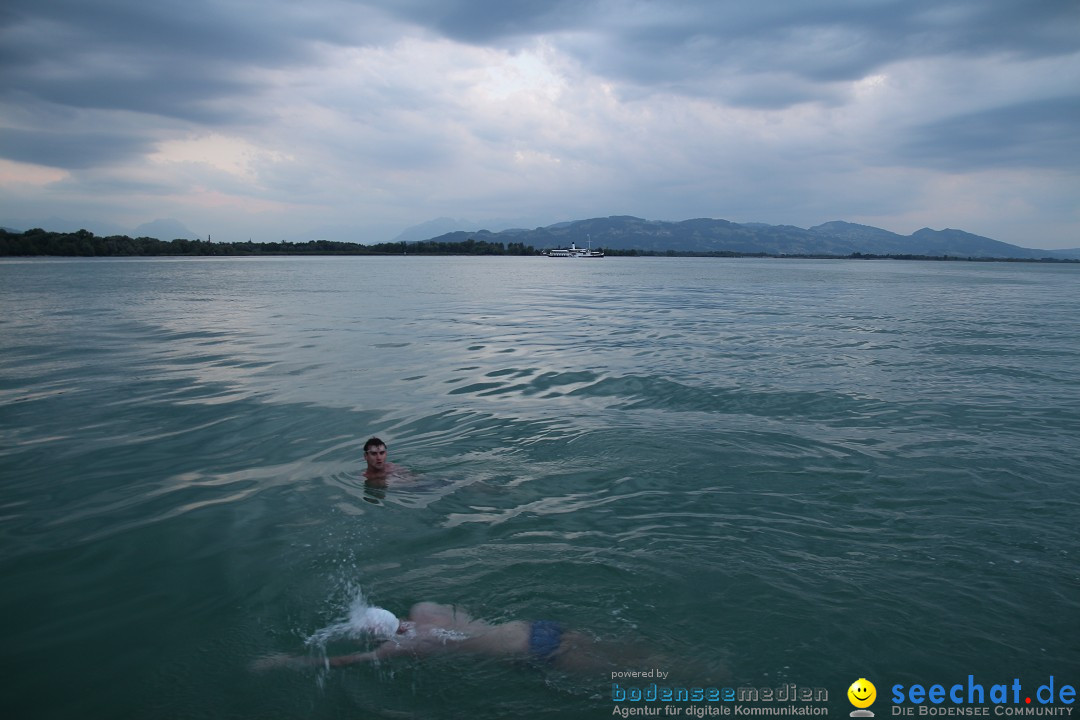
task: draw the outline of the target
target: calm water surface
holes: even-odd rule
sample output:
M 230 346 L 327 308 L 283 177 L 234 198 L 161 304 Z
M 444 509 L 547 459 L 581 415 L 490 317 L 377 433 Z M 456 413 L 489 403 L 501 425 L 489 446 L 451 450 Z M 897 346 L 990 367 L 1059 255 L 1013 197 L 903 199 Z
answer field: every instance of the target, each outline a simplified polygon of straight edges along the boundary
M 574 675 L 479 659 L 408 661 L 345 670 L 251 673 L 249 663 L 268 652 L 312 653 L 308 638 L 343 619 L 359 594 L 400 614 L 421 599 L 455 603 L 492 620 L 549 618 L 671 657 L 669 683 L 828 687 L 830 716 L 847 717 L 847 685 L 862 676 L 877 683 L 881 717 L 893 683 L 1011 682 L 1080 681 L 1077 454 L 1080 449 L 1080 269 L 1054 265 L 692 259 L 382 258 L 34 260 L 0 262 L 0 593 L 7 718 L 365 718 L 610 717 L 611 676 Z M 361 444 L 376 433 L 416 480 L 384 491 L 364 489 Z M 354 644 L 332 640 L 329 651 L 352 651 Z

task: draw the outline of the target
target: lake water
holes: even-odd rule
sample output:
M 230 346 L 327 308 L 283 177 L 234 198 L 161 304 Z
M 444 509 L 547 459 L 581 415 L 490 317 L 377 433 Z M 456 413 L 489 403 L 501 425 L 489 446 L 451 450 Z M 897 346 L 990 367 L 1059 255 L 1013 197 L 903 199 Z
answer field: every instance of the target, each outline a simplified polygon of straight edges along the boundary
M 1020 681 L 1030 694 L 1050 677 L 1080 685 L 1080 587 L 1077 458 L 1080 447 L 1080 268 L 1069 266 L 991 263 L 659 258 L 609 258 L 599 261 L 523 258 L 322 257 L 306 258 L 16 260 L 0 262 L 0 562 L 5 718 L 402 718 L 611 717 L 614 708 L 611 673 L 563 674 L 518 663 L 459 657 L 346 668 L 253 673 L 249 663 L 269 653 L 320 654 L 307 640 L 344 619 L 359 595 L 401 614 L 422 599 L 454 603 L 490 620 L 550 619 L 669 657 L 669 686 L 827 687 L 829 716 L 848 716 L 847 686 L 860 677 L 878 685 L 877 717 L 887 716 L 893 684 Z M 363 486 L 362 444 L 378 434 L 415 479 L 380 492 Z M 350 652 L 354 643 L 331 639 L 329 652 Z

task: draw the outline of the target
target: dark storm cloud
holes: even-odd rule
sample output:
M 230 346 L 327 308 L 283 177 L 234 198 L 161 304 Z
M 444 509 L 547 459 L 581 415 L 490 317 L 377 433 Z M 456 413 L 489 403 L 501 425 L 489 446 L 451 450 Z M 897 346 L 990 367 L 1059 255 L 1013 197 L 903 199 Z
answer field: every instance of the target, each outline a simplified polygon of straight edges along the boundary
M 121 137 L 108 128 L 92 142 L 95 133 L 84 124 L 115 125 L 117 112 L 156 116 L 158 126 L 176 121 L 204 128 L 256 124 L 274 111 L 258 102 L 259 94 L 269 85 L 265 72 L 318 62 L 318 45 L 362 43 L 369 29 L 363 22 L 365 8 L 331 1 L 312 8 L 302 3 L 160 2 L 53 0 L 9 0 L 0 12 L 0 104 L 16 110 L 0 114 L 6 137 L 0 144 L 0 157 L 68 169 L 122 161 L 150 147 L 151 127 L 124 122 L 132 137 Z
M 514 45 L 542 35 L 577 59 L 586 70 L 624 83 L 624 96 L 666 92 L 708 97 L 727 104 L 776 109 L 812 100 L 833 104 L 838 94 L 832 83 L 857 80 L 891 62 L 923 56 L 1001 54 L 1036 57 L 1080 50 L 1080 3 L 1048 0 L 1021 3 L 954 0 L 948 2 L 841 0 L 808 3 L 798 0 L 757 3 L 678 2 L 534 0 L 396 0 L 239 3 L 205 0 L 189 2 L 135 2 L 131 0 L 11 0 L 0 15 L 3 94 L 17 90 L 48 102 L 75 107 L 128 110 L 205 123 L 243 122 L 255 109 L 239 101 L 259 94 L 265 80 L 256 72 L 318 63 L 318 44 L 355 45 L 393 42 L 403 29 L 387 22 L 388 15 L 441 36 L 476 45 Z
M 151 150 L 153 145 L 146 140 L 131 135 L 111 133 L 107 131 L 57 132 L 46 130 L 4 129 L 0 134 L 0 156 L 11 160 L 65 169 L 84 169 L 104 163 L 135 157 Z
M 427 27 L 438 34 L 463 42 L 478 44 L 500 43 L 509 39 L 561 31 L 573 28 L 592 16 L 593 3 L 573 0 L 519 0 L 512 2 L 505 0 L 383 0 L 376 3 L 386 11 L 414 24 Z
M 390 15 L 439 35 L 477 45 L 510 43 L 549 34 L 589 70 L 646 88 L 711 93 L 730 91 L 733 101 L 757 102 L 736 77 L 765 76 L 773 89 L 761 94 L 767 106 L 781 105 L 783 88 L 790 88 L 792 104 L 812 97 L 807 84 L 855 80 L 890 62 L 928 55 L 1006 53 L 1035 57 L 1080 50 L 1080 3 L 1057 0 L 1034 0 L 1022 3 L 954 0 L 950 2 L 838 0 L 810 3 L 794 0 L 763 3 L 667 2 L 536 0 L 377 0 L 366 4 L 323 0 L 309 3 L 161 2 L 54 0 L 11 0 L 2 11 L 4 86 L 77 106 L 134 108 L 186 118 L 203 113 L 213 100 L 258 90 L 258 81 L 237 72 L 246 68 L 279 68 L 313 62 L 316 43 L 340 45 L 392 42 L 399 29 L 374 21 Z
M 122 80 L 111 73 L 87 72 L 74 77 L 39 79 L 29 75 L 19 88 L 22 93 L 35 96 L 38 101 L 79 109 L 117 110 L 144 113 L 205 124 L 238 124 L 254 118 L 257 114 L 256 110 L 231 100 L 254 93 L 258 85 L 222 76 L 224 71 L 214 66 L 203 65 L 197 61 L 185 63 L 185 67 L 178 67 L 176 62 L 147 59 L 136 69 L 125 72 Z M 228 99 L 227 103 L 218 105 L 219 101 Z
M 360 36 L 349 27 L 354 14 L 346 11 L 349 5 L 325 1 L 304 9 L 303 4 L 269 1 L 260 3 L 200 1 L 143 3 L 130 0 L 103 0 L 91 3 L 76 0 L 8 1 L 0 22 L 8 39 L 6 55 L 24 56 L 33 61 L 76 56 L 99 49 L 119 52 L 129 59 L 138 59 L 144 51 L 166 57 L 199 58 L 275 67 L 308 57 L 308 41 L 349 42 Z
M 413 0 L 384 3 L 386 11 L 456 40 L 477 44 L 512 45 L 533 34 L 556 34 L 555 44 L 573 54 L 589 71 L 648 89 L 712 96 L 724 102 L 774 108 L 815 99 L 832 102 L 830 83 L 856 80 L 892 62 L 929 56 L 978 56 L 1008 53 L 1030 58 L 1067 54 L 1080 50 L 1080 3 L 1046 0 L 1018 3 L 977 0 L 927 1 L 897 1 L 837 0 L 809 3 L 799 0 L 758 3 L 718 3 L 713 1 L 639 2 L 620 0 L 597 0 L 593 2 L 526 2 Z M 770 86 L 764 92 L 748 87 L 754 80 Z
M 951 171 L 1007 166 L 1021 168 L 1053 168 L 1076 171 L 1080 154 L 1080 94 L 999 107 L 976 113 L 968 113 L 916 128 L 900 149 L 901 154 L 921 166 L 939 167 Z
M 315 12 L 300 3 L 156 2 L 83 2 L 72 0 L 29 2 L 16 0 L 5 7 L 0 25 L 5 96 L 14 91 L 49 102 L 75 107 L 128 110 L 204 122 L 236 121 L 235 113 L 245 112 L 241 104 L 233 102 L 229 108 L 214 108 L 214 102 L 255 95 L 264 82 L 248 71 L 281 68 L 315 61 L 315 42 L 338 44 L 362 41 L 362 28 L 356 27 L 357 13 L 347 11 L 347 6 L 328 3 Z

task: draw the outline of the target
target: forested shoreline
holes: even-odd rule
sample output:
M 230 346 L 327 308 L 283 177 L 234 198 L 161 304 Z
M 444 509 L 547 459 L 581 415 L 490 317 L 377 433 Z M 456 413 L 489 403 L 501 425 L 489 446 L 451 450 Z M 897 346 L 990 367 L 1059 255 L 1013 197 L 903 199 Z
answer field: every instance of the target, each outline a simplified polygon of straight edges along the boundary
M 70 233 L 51 232 L 36 228 L 20 233 L 0 229 L 0 257 L 51 257 L 262 256 L 345 255 L 358 256 L 413 255 L 522 256 L 538 256 L 544 253 L 525 243 L 502 243 L 485 240 L 443 241 L 433 240 L 405 243 L 382 243 L 371 245 L 323 240 L 295 243 L 287 241 L 258 243 L 249 241 L 237 243 L 181 239 L 166 241 L 148 237 L 132 238 L 124 235 L 98 236 L 87 230 Z M 751 253 L 730 251 L 665 251 L 604 248 L 607 256 L 628 257 L 691 257 L 766 258 L 952 261 L 1063 263 L 1078 264 L 1080 260 L 1047 258 L 1038 259 L 971 257 L 951 255 L 888 254 L 877 255 L 857 252 L 848 255 Z
M 321 240 L 304 243 L 282 242 L 216 242 L 182 239 L 167 241 L 146 237 L 133 238 L 123 235 L 99 237 L 86 230 L 70 233 L 51 232 L 36 228 L 22 233 L 0 230 L 0 256 L 23 256 L 111 257 L 134 256 L 247 256 L 270 255 L 394 255 L 411 254 L 434 255 L 539 255 L 539 251 L 520 243 L 503 243 L 469 239 L 461 242 L 446 242 L 426 241 L 410 243 L 383 243 L 372 245 Z

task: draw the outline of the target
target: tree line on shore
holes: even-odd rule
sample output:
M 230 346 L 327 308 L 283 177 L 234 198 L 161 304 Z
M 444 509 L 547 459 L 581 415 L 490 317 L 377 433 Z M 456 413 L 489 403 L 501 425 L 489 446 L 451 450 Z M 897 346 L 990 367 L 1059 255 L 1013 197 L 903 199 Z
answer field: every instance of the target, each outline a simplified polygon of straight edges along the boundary
M 460 242 L 425 241 L 410 243 L 381 243 L 373 245 L 321 240 L 302 243 L 282 242 L 216 242 L 182 239 L 167 241 L 146 237 L 133 238 L 122 235 L 100 237 L 87 230 L 80 230 L 74 233 L 57 233 L 36 228 L 19 233 L 0 229 L 0 256 L 54 256 L 87 257 L 144 256 L 244 256 L 267 255 L 390 255 L 413 254 L 438 255 L 539 255 L 539 251 L 522 243 L 504 243 L 470 239 Z
M 182 239 L 167 241 L 146 237 L 132 238 L 122 235 L 99 237 L 86 230 L 70 233 L 57 233 L 36 228 L 20 233 L 0 229 L 0 257 L 64 256 L 69 257 L 180 256 L 359 255 L 454 255 L 533 256 L 544 254 L 532 246 L 517 242 L 504 243 L 470 238 L 462 241 L 445 241 L 433 240 L 405 243 L 398 242 L 363 245 L 355 243 L 321 240 L 298 243 L 288 242 L 216 242 Z M 1043 258 L 1039 259 L 997 258 L 903 254 L 886 254 L 878 255 L 856 252 L 849 255 L 752 253 L 729 251 L 666 251 L 627 249 L 605 249 L 606 255 L 628 257 L 695 257 L 836 259 L 841 258 L 870 260 L 879 259 L 957 261 L 1080 263 L 1080 260 Z

